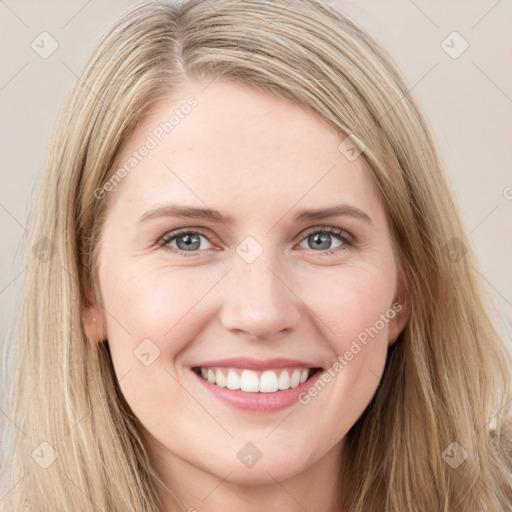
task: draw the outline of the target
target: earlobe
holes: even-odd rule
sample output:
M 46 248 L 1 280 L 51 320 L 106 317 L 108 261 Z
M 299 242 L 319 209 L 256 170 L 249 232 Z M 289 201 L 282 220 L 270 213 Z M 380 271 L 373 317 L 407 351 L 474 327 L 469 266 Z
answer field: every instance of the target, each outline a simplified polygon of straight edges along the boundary
M 388 333 L 388 345 L 391 346 L 397 339 L 400 334 L 404 328 L 410 316 L 410 303 L 407 297 L 405 300 L 400 301 L 396 300 L 393 304 L 393 308 L 396 313 L 395 317 L 389 322 Z
M 82 315 L 82 320 L 87 336 L 92 342 L 97 343 L 101 342 L 107 339 L 106 325 L 104 315 L 97 306 L 92 306 L 92 305 L 85 308 Z
M 388 331 L 388 345 L 390 346 L 395 342 L 407 323 L 410 317 L 411 308 L 410 297 L 410 276 L 408 266 L 404 264 L 401 269 L 401 272 L 398 279 L 399 282 L 397 295 L 393 303 L 392 308 L 396 313 L 394 318 L 390 321 Z

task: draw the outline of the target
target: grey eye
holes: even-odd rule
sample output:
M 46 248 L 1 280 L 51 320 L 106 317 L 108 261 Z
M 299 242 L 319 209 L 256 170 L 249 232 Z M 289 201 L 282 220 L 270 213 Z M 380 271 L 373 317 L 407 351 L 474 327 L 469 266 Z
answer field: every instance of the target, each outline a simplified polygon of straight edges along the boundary
M 201 239 L 208 240 L 204 236 L 199 233 L 195 232 L 187 232 L 185 233 L 181 233 L 173 236 L 168 239 L 165 245 L 173 247 L 183 251 L 189 251 L 187 252 L 198 250 L 201 248 Z
M 308 242 L 308 248 L 312 249 L 325 250 L 334 248 L 342 245 L 342 241 L 338 241 L 338 244 L 334 246 L 331 245 L 334 239 L 338 238 L 336 235 L 329 233 L 318 231 L 307 236 L 304 241 Z

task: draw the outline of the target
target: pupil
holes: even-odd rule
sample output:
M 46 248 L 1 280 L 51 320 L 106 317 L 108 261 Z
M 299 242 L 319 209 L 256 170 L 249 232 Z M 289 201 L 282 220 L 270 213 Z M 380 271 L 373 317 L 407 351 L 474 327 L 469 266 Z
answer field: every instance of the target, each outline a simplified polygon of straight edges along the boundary
M 328 249 L 330 245 L 330 235 L 326 233 L 317 233 L 311 236 L 308 238 L 313 239 L 314 248 L 327 249 Z
M 177 242 L 178 247 L 183 250 L 195 250 L 199 248 L 200 244 L 200 240 L 199 236 L 192 234 L 185 234 L 180 237 L 178 237 Z

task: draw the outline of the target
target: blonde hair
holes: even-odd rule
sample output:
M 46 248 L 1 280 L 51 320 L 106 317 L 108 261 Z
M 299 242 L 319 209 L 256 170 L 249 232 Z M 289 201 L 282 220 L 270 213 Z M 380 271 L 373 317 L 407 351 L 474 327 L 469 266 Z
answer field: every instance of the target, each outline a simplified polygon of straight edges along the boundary
M 3 504 L 9 512 L 30 510 L 58 512 L 98 510 L 144 512 L 163 510 L 158 497 L 158 482 L 141 439 L 141 426 L 122 397 L 111 363 L 107 343 L 96 343 L 87 337 L 81 315 L 92 294 L 98 298 L 94 253 L 109 199 L 98 200 L 93 193 L 112 177 L 120 149 L 153 102 L 182 88 L 188 80 L 223 78 L 250 85 L 301 105 L 322 116 L 343 138 L 352 133 L 364 144 L 364 157 L 385 204 L 398 255 L 409 277 L 410 319 L 389 352 L 382 381 L 368 408 L 347 435 L 346 459 L 340 467 L 340 507 L 353 512 L 460 512 L 503 511 L 512 504 L 510 391 L 510 358 L 492 320 L 488 293 L 478 275 L 470 243 L 457 212 L 430 131 L 406 84 L 382 48 L 336 8 L 319 0 L 295 0 L 291 5 L 277 0 L 187 0 L 180 4 L 152 1 L 138 4 L 122 17 L 101 40 L 66 103 L 50 149 L 27 242 L 29 247 L 45 245 L 44 254 L 29 250 L 24 274 L 15 353 L 8 442 L 12 448 L 5 459 L 11 477 Z M 58 459 L 45 470 L 35 463 L 34 449 L 50 450 L 43 442 L 55 449 Z M 448 463 L 454 453 L 466 459 L 458 468 Z

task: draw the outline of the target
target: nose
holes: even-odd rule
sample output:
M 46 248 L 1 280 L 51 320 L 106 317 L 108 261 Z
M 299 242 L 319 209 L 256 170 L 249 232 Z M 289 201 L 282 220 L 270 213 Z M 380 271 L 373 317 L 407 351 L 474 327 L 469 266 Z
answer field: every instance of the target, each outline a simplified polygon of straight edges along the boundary
M 221 322 L 225 329 L 247 338 L 270 341 L 278 339 L 296 329 L 300 320 L 301 301 L 293 291 L 288 283 L 282 266 L 269 262 L 264 253 L 255 261 L 249 264 L 238 258 L 224 283 L 222 293 L 224 298 L 221 314 Z

